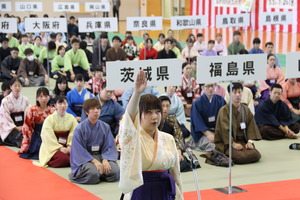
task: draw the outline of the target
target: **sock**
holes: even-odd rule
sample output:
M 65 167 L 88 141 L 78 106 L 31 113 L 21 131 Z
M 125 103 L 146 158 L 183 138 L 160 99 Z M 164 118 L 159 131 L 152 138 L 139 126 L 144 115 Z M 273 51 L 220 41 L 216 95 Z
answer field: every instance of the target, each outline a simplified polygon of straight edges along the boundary
M 300 143 L 294 143 L 290 145 L 289 148 L 290 149 L 300 150 Z

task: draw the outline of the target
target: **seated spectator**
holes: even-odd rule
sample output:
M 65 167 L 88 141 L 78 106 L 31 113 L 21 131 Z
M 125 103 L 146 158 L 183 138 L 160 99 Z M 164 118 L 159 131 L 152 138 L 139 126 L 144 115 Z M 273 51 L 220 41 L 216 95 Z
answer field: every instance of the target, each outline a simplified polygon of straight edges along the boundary
M 299 123 L 300 121 L 300 98 L 300 83 L 295 80 L 297 79 L 293 78 L 291 78 L 287 80 L 282 86 L 283 89 L 282 92 L 281 100 L 285 102 L 288 106 L 291 112 L 292 117 L 294 121 Z
M 145 42 L 147 43 L 146 48 L 144 48 L 140 50 L 140 56 L 139 54 L 140 60 L 145 60 L 145 54 L 146 54 L 146 60 L 151 59 L 157 59 L 158 55 L 158 53 L 156 49 L 152 48 L 153 42 L 154 41 L 150 38 L 147 38 Z M 146 53 L 145 53 L 145 49 L 146 49 Z
M 21 37 L 21 44 L 18 46 L 19 50 L 19 57 L 24 58 L 26 57 L 25 52 L 25 50 L 29 48 L 32 49 L 33 47 L 33 45 L 29 43 L 29 39 L 27 35 L 25 34 L 24 33 Z
M 56 111 L 52 114 L 47 117 L 44 122 L 41 133 L 41 137 L 42 141 L 39 154 L 39 163 L 34 163 L 42 167 L 48 167 L 46 166 L 55 167 L 66 167 L 70 166 L 70 156 L 71 144 L 73 136 L 74 131 L 78 124 L 76 120 L 72 115 L 67 113 L 66 110 L 68 106 L 67 100 L 65 96 L 57 96 L 55 100 L 55 105 Z
M 223 86 L 220 85 L 216 83 L 214 83 L 214 94 L 216 94 L 223 97 L 224 99 L 225 97 L 227 92 L 226 91 Z M 203 89 L 201 92 L 201 95 L 205 94 L 204 93 Z
M 120 37 L 116 36 L 115 35 L 112 39 L 113 47 L 111 47 L 108 51 L 107 49 L 106 56 L 106 61 L 116 61 L 123 60 L 123 61 L 127 59 L 127 57 L 125 51 L 120 47 L 121 43 L 121 41 Z
M 118 155 L 115 142 L 109 126 L 105 123 L 99 120 L 101 110 L 101 106 L 99 101 L 95 99 L 90 99 L 84 102 L 83 109 L 89 118 L 83 121 L 76 127 L 72 141 L 72 146 L 70 155 L 71 173 L 69 177 L 72 182 L 83 184 L 96 184 L 101 181 L 114 182 L 119 180 L 120 176 L 120 170 L 117 163 Z
M 192 33 L 191 32 L 188 36 L 188 40 L 189 38 L 192 42 L 193 44 L 196 40 L 196 38 L 194 34 Z
M 1 136 L 0 145 L 15 146 L 20 147 L 22 140 L 22 128 L 24 121 L 25 114 L 26 110 L 30 108 L 30 103 L 27 97 L 26 97 L 21 94 L 22 86 L 21 82 L 18 78 L 13 78 L 10 82 L 10 88 L 12 92 L 6 97 L 2 101 L 0 109 L 0 138 Z
M 171 115 L 175 115 L 180 126 L 184 138 L 185 138 L 189 137 L 190 133 L 190 131 L 186 128 L 185 123 L 186 125 L 186 116 L 185 116 L 183 103 L 180 98 L 176 95 L 175 90 L 176 92 L 176 87 L 174 86 L 167 86 L 169 87 L 165 87 L 167 93 L 161 94 L 168 97 L 169 98 L 171 103 L 170 106 L 169 114 Z
M 267 72 L 267 80 L 260 80 L 260 86 L 259 91 L 261 95 L 260 100 L 260 101 L 264 100 L 268 98 L 270 92 L 269 88 L 273 86 L 274 84 L 278 84 L 283 85 L 283 84 L 285 80 L 284 76 L 280 68 L 275 65 L 276 59 L 277 58 L 273 55 L 275 54 L 269 54 L 267 57 L 267 64 L 266 68 Z
M 228 48 L 227 46 L 228 55 L 236 55 L 241 51 L 239 50 L 245 49 L 244 43 L 243 45 L 240 41 L 241 33 L 240 31 L 234 31 L 233 36 L 233 42 L 229 44 Z
M 22 58 L 18 56 L 19 50 L 17 47 L 12 47 L 10 53 L 11 55 L 5 58 L 1 63 L 1 78 L 4 80 L 10 80 L 17 77 L 17 73 L 21 62 L 22 60 Z
M 264 52 L 263 50 L 259 48 L 261 43 L 261 40 L 258 38 L 254 38 L 253 41 L 253 47 L 250 51 L 249 49 L 249 54 L 263 54 Z
M 97 96 L 100 91 L 101 91 L 102 85 L 102 84 L 107 81 L 105 80 L 107 79 L 103 78 L 103 71 L 102 67 L 99 66 L 95 68 L 95 76 L 89 80 L 86 84 L 86 89 L 94 95 Z
M 196 80 L 197 66 L 197 57 L 192 57 L 194 58 L 190 59 L 190 62 L 189 62 L 192 68 L 191 77 L 195 78 Z
M 66 49 L 67 45 L 65 41 L 63 41 L 63 37 L 62 32 L 61 34 L 60 32 L 56 34 L 56 41 L 55 42 L 57 47 L 61 46 L 61 45 L 65 47 Z
M 8 45 L 10 48 L 17 47 L 18 48 L 20 44 L 18 40 L 18 38 L 17 40 L 14 36 L 13 38 L 13 33 L 7 33 L 6 37 L 7 37 L 9 41 L 8 40 Z
M 195 47 L 193 47 L 193 40 L 191 39 L 187 39 L 186 42 L 186 47 L 182 50 L 181 55 L 181 56 L 183 60 L 183 62 L 190 62 L 191 58 L 196 57 L 199 55 Z
M 121 44 L 121 46 L 124 46 L 127 42 L 127 38 L 128 36 L 132 36 L 132 32 L 130 31 L 126 31 L 125 33 L 125 37 Z M 137 45 L 135 41 L 134 40 L 133 38 L 133 45 L 137 47 Z
M 72 49 L 72 43 L 73 39 L 77 39 L 78 41 L 77 35 L 75 33 L 71 33 L 70 35 L 69 33 L 69 43 L 66 48 L 66 51 L 70 51 L 68 50 Z
M 157 60 L 158 59 L 162 59 L 177 58 L 175 53 L 171 50 L 172 46 L 172 41 L 169 39 L 165 39 L 164 44 L 164 49 L 158 52 Z M 141 53 L 140 54 L 141 56 Z
M 49 34 L 45 32 L 40 32 L 41 41 L 41 45 L 45 47 L 46 47 L 49 41 Z
M 168 37 L 167 39 L 168 39 L 175 42 L 176 43 L 176 47 L 180 50 L 178 51 L 182 51 L 182 48 L 180 44 L 174 37 L 174 31 L 170 29 L 169 29 L 167 33 Z
M 88 60 L 88 62 L 91 66 L 92 63 L 93 55 L 91 51 L 87 49 L 87 43 L 86 41 L 82 41 L 79 43 L 80 49 L 82 49 L 84 51 Z
M 118 133 L 119 123 L 120 117 L 124 114 L 124 110 L 119 103 L 118 103 L 112 99 L 113 94 L 113 90 L 107 90 L 106 87 L 106 82 L 104 82 L 101 87 L 102 87 L 99 94 L 95 98 L 99 100 L 101 107 L 101 113 L 99 119 L 109 125 L 112 133 L 115 138 Z M 81 119 L 82 121 L 87 118 L 86 114 L 82 111 Z
M 3 99 L 11 93 L 10 85 L 10 81 L 4 81 L 1 86 L 2 94 L 1 92 L 0 99 L 0 107 L 2 103 L 2 101 Z
M 214 87 L 215 85 L 211 83 L 206 83 L 203 87 L 204 94 L 193 102 L 191 110 L 191 129 L 192 137 L 189 142 L 189 146 L 193 149 L 201 151 L 210 151 L 216 148 L 214 142 L 216 121 L 218 117 L 219 110 L 226 104 L 225 100 L 220 96 L 214 93 L 215 88 Z
M 278 56 L 276 56 L 273 52 L 274 48 L 274 44 L 272 42 L 268 42 L 265 44 L 266 52 L 268 55 L 273 54 L 275 57 L 276 58 L 275 63 L 276 63 L 275 65 L 280 68 L 281 66 L 280 67 L 280 62 Z
M 44 49 L 44 46 L 41 45 L 41 38 L 40 36 L 36 36 L 34 40 L 35 42 L 32 48 L 34 52 L 35 58 L 39 58 L 41 50 Z
M 81 121 L 82 107 L 84 103 L 86 100 L 94 97 L 93 94 L 88 91 L 89 90 L 84 89 L 85 82 L 84 77 L 82 74 L 77 74 L 75 77 L 75 82 L 74 80 L 75 86 L 75 88 L 67 93 L 66 98 L 67 96 L 68 102 L 68 107 L 67 112 L 73 115 L 77 120 L 79 122 Z
M 154 44 L 153 48 L 158 52 L 164 49 L 164 45 L 165 35 L 162 33 L 160 33 L 158 37 L 158 42 Z
M 100 65 L 103 69 L 104 73 L 105 72 L 106 60 L 106 53 L 111 47 L 109 43 L 107 33 L 102 33 L 99 38 L 95 39 L 93 43 L 93 62 L 92 62 L 93 67 L 97 67 L 95 66 Z M 100 47 L 100 51 L 99 49 Z
M 67 77 L 61 76 L 57 78 L 56 82 L 55 87 L 52 92 L 51 96 L 50 105 L 54 105 L 55 99 L 56 97 L 61 95 L 66 96 L 67 93 L 71 90 L 68 86 L 68 82 L 66 78 Z
M 183 71 L 182 78 L 182 86 L 179 86 L 177 89 L 176 93 L 178 97 L 180 97 L 184 105 L 185 113 L 185 115 L 189 117 L 190 116 L 190 112 L 192 105 L 193 101 L 200 97 L 200 90 L 199 85 L 193 77 L 191 77 L 191 65 L 187 63 L 183 63 L 182 66 L 182 73 Z
M 3 38 L 1 41 L 2 47 L 0 47 L 0 63 L 7 57 L 12 54 L 10 54 L 11 49 L 8 45 L 8 41 L 10 41 L 6 38 Z
M 129 60 L 132 60 L 136 58 L 138 53 L 137 51 L 137 47 L 133 44 L 133 40 L 134 41 L 132 36 L 128 36 L 127 39 L 127 43 L 124 45 L 122 47 L 125 52 L 127 56 L 128 61 Z
M 123 108 L 126 109 L 128 103 L 133 93 L 133 89 L 127 89 L 127 91 L 126 89 L 122 95 L 122 100 Z M 141 95 L 146 94 L 150 94 L 154 95 L 158 97 L 159 96 L 159 92 L 153 87 L 146 87 L 144 91 Z
M 18 70 L 17 75 L 20 79 L 21 80 L 23 85 L 26 86 L 30 87 L 35 86 L 33 87 L 40 86 L 44 86 L 48 81 L 49 80 L 45 70 L 42 64 L 38 60 L 34 58 L 33 50 L 29 48 L 25 50 L 26 59 L 25 57 L 21 62 Z
M 145 47 L 145 43 L 148 38 L 150 38 L 148 33 L 143 33 L 143 43 L 142 41 L 139 45 L 139 49 L 143 49 Z
M 290 110 L 286 103 L 281 100 L 280 99 L 282 95 L 282 86 L 278 84 L 274 84 L 271 88 L 270 96 L 259 104 L 256 110 L 255 119 L 258 126 L 263 139 L 272 140 L 287 138 L 295 139 L 299 136 L 296 135 L 299 131 L 300 126 L 299 123 L 294 123 Z
M 193 44 L 195 45 L 193 45 L 198 52 L 199 55 L 201 55 L 203 51 L 207 48 L 207 46 L 206 42 L 203 41 L 204 38 L 202 33 L 198 33 L 197 36 L 197 41 Z
M 57 54 L 53 59 L 51 63 L 51 71 L 50 76 L 53 78 L 59 78 L 57 77 L 62 76 L 67 77 L 67 72 L 66 74 L 64 66 L 65 52 L 65 47 L 61 45 L 62 46 L 59 46 L 57 50 Z
M 171 39 L 171 50 L 175 53 L 176 57 L 177 58 L 181 58 L 181 53 L 180 49 L 176 46 L 176 44 L 175 40 Z
M 39 153 L 42 140 L 41 139 L 41 132 L 43 124 L 46 118 L 54 112 L 55 108 L 52 106 L 50 106 L 50 96 L 49 91 L 46 87 L 42 87 L 37 90 L 36 95 L 36 105 L 29 108 L 26 112 L 24 123 L 22 127 L 22 131 L 23 137 L 20 150 L 18 151 L 19 157 L 27 159 L 39 159 Z
M 52 69 L 52 64 L 51 66 L 52 61 L 57 54 L 56 47 L 56 46 L 55 42 L 51 41 L 50 41 L 47 46 L 47 47 L 42 49 L 39 56 L 39 60 L 43 65 L 47 73 L 48 71 L 48 63 L 49 65 L 49 69 L 50 73 Z
M 257 162 L 261 158 L 261 154 L 257 151 L 253 143 L 253 140 L 260 140 L 261 136 L 258 129 L 254 119 L 253 115 L 247 105 L 241 104 L 243 86 L 239 83 L 233 83 L 228 86 L 228 92 L 230 92 L 230 85 L 232 85 L 232 161 L 236 164 L 244 164 Z M 230 106 L 231 105 L 227 104 L 221 108 L 218 114 L 215 130 L 215 137 L 214 139 L 217 150 L 229 156 L 229 137 L 231 137 L 229 134 L 229 126 L 230 128 L 229 120 Z
M 66 52 L 64 60 L 64 70 L 67 74 L 68 80 L 74 81 L 75 75 L 80 74 L 82 74 L 84 77 L 85 81 L 87 81 L 93 76 L 90 70 L 90 65 L 89 65 L 87 57 L 85 53 L 82 49 L 79 49 L 79 40 L 75 39 L 73 39 L 72 42 L 72 49 Z
M 216 39 L 214 47 L 214 49 L 217 53 L 219 56 L 226 55 L 227 55 L 227 49 L 223 43 L 222 40 L 222 35 L 221 33 L 217 33 L 216 35 Z
M 216 56 L 218 55 L 216 51 L 212 50 L 214 49 L 215 42 L 214 40 L 210 40 L 209 39 L 207 48 L 203 51 L 201 55 L 204 56 Z

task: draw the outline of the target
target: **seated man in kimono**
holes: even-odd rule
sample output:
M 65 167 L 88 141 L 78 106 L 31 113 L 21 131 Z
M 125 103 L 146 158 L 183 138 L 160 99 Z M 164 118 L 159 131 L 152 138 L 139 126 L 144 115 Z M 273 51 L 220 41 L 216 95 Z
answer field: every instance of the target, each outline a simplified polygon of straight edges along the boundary
M 125 111 L 123 107 L 117 102 L 112 99 L 113 94 L 113 90 L 107 90 L 106 87 L 106 82 L 104 82 L 101 89 L 99 94 L 96 97 L 99 101 L 101 105 L 101 113 L 99 119 L 109 125 L 111 129 L 111 131 L 114 137 L 118 134 L 119 122 L 119 121 L 121 117 L 124 113 Z M 82 122 L 87 117 L 85 113 L 83 111 L 82 113 L 81 118 Z
M 292 117 L 291 112 L 287 104 L 280 99 L 282 95 L 282 86 L 278 84 L 274 84 L 271 88 L 270 97 L 260 103 L 256 110 L 255 119 L 258 126 L 263 139 L 272 140 L 281 139 L 285 138 L 296 139 L 297 137 L 296 133 L 298 133 L 300 127 L 299 123 L 295 123 Z
M 229 136 L 229 126 L 230 104 L 227 104 L 220 109 L 217 120 L 215 132 L 215 140 L 216 150 L 221 152 L 228 156 L 229 156 L 229 137 L 232 137 L 232 159 L 235 164 L 244 164 L 257 162 L 261 157 L 260 153 L 256 149 L 252 141 L 261 139 L 261 136 L 255 122 L 253 115 L 247 105 L 241 103 L 242 98 L 243 88 L 242 84 L 236 82 L 229 85 L 228 88 L 228 92 L 230 92 L 230 87 L 232 84 L 232 134 L 233 135 Z
M 92 93 L 91 93 L 87 90 L 84 87 L 85 84 L 84 77 L 82 74 L 77 74 L 74 81 L 75 85 L 75 88 L 67 93 L 66 98 L 67 96 L 68 102 L 68 107 L 67 112 L 75 117 L 79 123 L 81 121 L 82 107 L 84 103 L 85 100 L 89 99 L 94 97 Z
M 19 50 L 17 47 L 13 47 L 10 52 L 11 54 L 11 55 L 6 57 L 1 63 L 1 78 L 4 80 L 10 80 L 17 77 L 17 72 L 19 67 L 22 60 L 22 58 L 18 56 Z
M 75 75 L 79 74 L 79 73 L 84 75 L 85 82 L 86 81 L 88 81 L 92 76 L 92 74 L 90 70 L 90 66 L 86 55 L 84 51 L 81 49 L 79 49 L 79 41 L 78 39 L 74 39 L 71 41 L 72 45 L 72 49 L 66 52 L 64 62 L 64 69 L 67 73 L 68 80 L 70 81 L 74 81 Z
M 76 127 L 72 141 L 72 146 L 70 155 L 71 173 L 69 177 L 72 182 L 84 184 L 96 184 L 102 181 L 113 182 L 119 180 L 120 174 L 120 170 L 118 164 L 117 165 L 118 154 L 113 136 L 108 125 L 98 119 L 101 111 L 101 106 L 99 101 L 95 99 L 88 99 L 83 106 L 84 112 L 87 114 L 88 118 L 83 121 Z
M 215 89 L 213 83 L 206 83 L 203 87 L 204 94 L 195 101 L 194 102 L 191 109 L 191 131 L 193 139 L 192 137 L 188 144 L 194 149 L 202 151 L 210 151 L 215 149 L 214 138 L 214 134 L 216 122 L 218 115 L 219 110 L 226 104 L 225 100 L 221 96 L 214 94 Z

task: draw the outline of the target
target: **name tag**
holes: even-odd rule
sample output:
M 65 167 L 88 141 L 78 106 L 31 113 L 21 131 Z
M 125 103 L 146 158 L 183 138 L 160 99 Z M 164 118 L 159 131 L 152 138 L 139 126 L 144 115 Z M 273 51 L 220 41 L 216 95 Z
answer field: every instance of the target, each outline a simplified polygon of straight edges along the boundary
M 89 99 L 90 97 L 89 93 L 87 93 L 84 95 L 84 99 L 85 101 Z
M 59 138 L 58 141 L 60 144 L 66 144 L 67 140 L 64 138 Z
M 269 80 L 271 81 L 269 82 L 273 84 L 277 82 L 276 81 L 275 79 L 271 79 L 273 80 Z
M 210 122 L 214 122 L 215 120 L 215 116 L 212 116 L 208 118 L 209 123 Z
M 106 61 L 106 57 L 103 57 L 103 61 Z
M 118 97 L 118 101 L 122 101 L 122 97 L 120 97 L 122 96 Z
M 60 68 L 61 71 L 64 71 L 64 68 Z
M 30 71 L 29 74 L 30 76 L 34 75 L 34 72 Z
M 190 92 L 188 94 L 187 92 L 187 97 L 192 97 L 194 95 L 192 94 L 194 93 Z
M 77 64 L 72 65 L 75 67 L 76 67 L 79 65 Z
M 243 122 L 241 123 L 240 124 L 241 129 L 246 129 L 246 124 Z
M 12 73 L 15 74 L 16 74 L 16 71 L 15 70 L 11 70 Z
M 92 146 L 92 150 L 93 152 L 98 151 L 99 151 L 99 146 Z
M 52 61 L 52 59 L 49 59 L 49 63 L 53 62 Z
M 15 121 L 18 122 L 23 121 L 23 117 L 21 116 L 15 116 Z

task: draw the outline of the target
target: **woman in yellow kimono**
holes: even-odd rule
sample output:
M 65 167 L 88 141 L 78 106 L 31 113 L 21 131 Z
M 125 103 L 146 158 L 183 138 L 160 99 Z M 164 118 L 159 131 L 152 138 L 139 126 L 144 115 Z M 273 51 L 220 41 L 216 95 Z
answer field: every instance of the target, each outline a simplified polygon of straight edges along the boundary
M 179 157 L 173 137 L 169 134 L 159 131 L 157 127 L 159 126 L 161 119 L 162 111 L 162 107 L 158 98 L 149 94 L 141 96 L 147 85 L 147 83 L 144 71 L 139 71 L 137 78 L 135 82 L 134 92 L 130 100 L 126 111 L 121 123 L 119 132 L 121 149 L 120 176 L 120 181 L 119 186 L 124 194 L 122 197 L 125 200 L 129 199 L 134 200 L 153 200 L 157 199 L 162 200 L 179 200 L 183 199 L 179 166 Z

